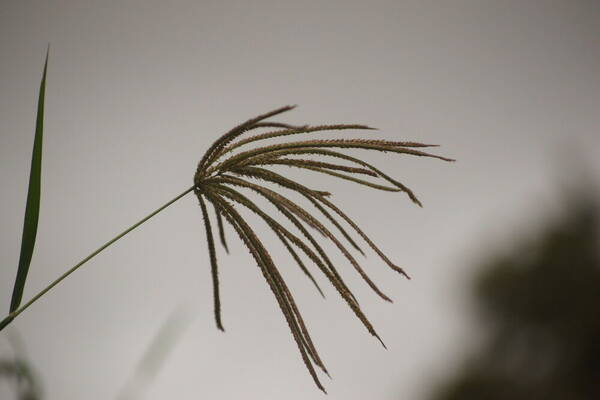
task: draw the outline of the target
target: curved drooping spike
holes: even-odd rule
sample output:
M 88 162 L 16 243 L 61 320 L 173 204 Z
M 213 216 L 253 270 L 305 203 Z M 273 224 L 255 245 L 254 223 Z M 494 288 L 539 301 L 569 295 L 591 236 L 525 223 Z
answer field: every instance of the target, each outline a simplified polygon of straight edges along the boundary
M 221 318 L 221 310 L 218 275 L 218 269 L 213 235 L 210 221 L 206 205 L 202 195 L 203 194 L 197 193 L 203 216 L 206 230 L 207 240 L 209 251 L 209 256 L 211 264 L 211 269 L 213 285 L 214 309 L 215 319 L 217 327 L 222 331 L 224 331 Z

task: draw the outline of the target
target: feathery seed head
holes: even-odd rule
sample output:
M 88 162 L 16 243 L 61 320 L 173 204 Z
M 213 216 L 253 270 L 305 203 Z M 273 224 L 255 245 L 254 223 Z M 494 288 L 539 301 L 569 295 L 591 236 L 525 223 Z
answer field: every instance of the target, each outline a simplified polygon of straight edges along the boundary
M 343 149 L 359 149 L 435 158 L 447 161 L 453 160 L 416 149 L 436 146 L 416 142 L 373 139 L 310 139 L 251 147 L 246 145 L 273 138 L 341 132 L 347 130 L 374 130 L 366 125 L 348 124 L 296 126 L 267 120 L 272 117 L 290 110 L 296 106 L 285 106 L 248 120 L 223 135 L 212 144 L 199 163 L 194 178 L 194 190 L 200 202 L 207 236 L 213 283 L 214 308 L 217 327 L 222 330 L 217 260 L 211 222 L 205 202 L 211 203 L 214 209 L 221 242 L 227 251 L 223 220 L 227 221 L 251 254 L 273 293 L 286 320 L 303 360 L 317 387 L 325 391 L 319 380 L 314 365 L 327 374 L 325 366 L 319 356 L 291 292 L 262 240 L 238 210 L 245 209 L 261 218 L 279 239 L 303 272 L 323 295 L 317 281 L 300 256 L 304 254 L 325 277 L 371 334 L 381 340 L 362 310 L 353 294 L 311 230 L 331 241 L 373 291 L 386 301 L 392 301 L 371 280 L 347 248 L 348 244 L 361 253 L 361 249 L 343 225 L 342 221 L 372 249 L 390 268 L 408 277 L 402 268 L 395 265 L 358 226 L 354 221 L 329 199 L 330 193 L 308 187 L 302 182 L 287 177 L 269 168 L 279 165 L 321 173 L 383 191 L 406 193 L 413 202 L 420 206 L 420 202 L 409 188 L 363 160 L 343 153 Z M 283 218 L 281 222 L 266 212 L 244 193 L 250 192 L 266 200 L 275 207 Z M 303 205 L 286 197 L 284 192 L 294 192 L 305 198 L 314 209 L 309 210 Z M 322 219 L 327 220 L 339 233 L 343 239 L 326 226 Z M 277 130 L 254 134 L 248 132 L 268 128 Z M 283 220 L 295 227 L 296 234 L 282 224 Z M 320 158 L 315 160 L 296 157 L 306 155 Z M 279 192 L 266 185 L 286 189 Z M 350 165 L 338 164 L 342 160 Z

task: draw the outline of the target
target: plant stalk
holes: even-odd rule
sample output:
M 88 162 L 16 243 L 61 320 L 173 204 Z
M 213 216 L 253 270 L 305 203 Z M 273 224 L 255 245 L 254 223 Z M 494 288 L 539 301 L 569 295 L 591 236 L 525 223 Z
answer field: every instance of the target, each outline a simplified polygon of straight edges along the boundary
M 107 242 L 64 273 L 26 303 L 8 315 L 5 319 L 0 322 L 0 331 L 8 325 L 20 314 L 64 279 L 74 272 L 87 262 L 107 248 L 117 241 L 172 204 L 194 190 L 194 187 L 191 187 L 154 211 Z

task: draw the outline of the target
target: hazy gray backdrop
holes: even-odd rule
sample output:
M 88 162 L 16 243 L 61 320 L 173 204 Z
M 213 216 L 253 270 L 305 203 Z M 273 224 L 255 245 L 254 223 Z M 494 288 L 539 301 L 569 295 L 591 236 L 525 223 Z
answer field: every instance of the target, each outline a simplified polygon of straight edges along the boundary
M 392 272 L 372 254 L 363 262 L 366 269 L 396 301 L 390 305 L 378 300 L 347 265 L 341 266 L 389 348 L 387 352 L 368 334 L 332 289 L 324 302 L 291 263 L 284 268 L 334 381 L 324 381 L 333 399 L 419 399 L 474 335 L 467 315 L 461 308 L 468 268 L 487 244 L 500 238 L 510 244 L 514 223 L 532 221 L 559 203 L 557 184 L 577 178 L 572 171 L 600 172 L 600 3 L 596 1 L 223 1 L 0 1 L 0 184 L 2 188 L 1 227 L 0 309 L 7 311 L 17 266 L 33 134 L 36 97 L 46 44 L 50 43 L 41 213 L 37 244 L 24 297 L 28 298 L 107 239 L 190 185 L 197 161 L 216 136 L 250 116 L 289 103 L 301 106 L 283 118 L 290 123 L 365 122 L 381 129 L 375 134 L 386 139 L 416 140 L 441 144 L 437 151 L 460 160 L 456 163 L 379 154 L 366 157 L 410 185 L 425 203 L 421 210 L 401 195 L 369 191 L 321 177 L 313 184 L 332 190 L 339 202 L 414 279 L 409 282 Z M 259 271 L 241 244 L 232 245 L 233 255 L 220 258 L 225 335 L 214 328 L 210 274 L 200 208 L 190 195 L 94 260 L 29 309 L 11 326 L 22 338 L 50 399 L 112 399 L 121 390 L 151 338 L 172 310 L 183 304 L 191 307 L 195 319 L 148 390 L 147 399 L 215 399 L 322 399 L 301 361 L 285 323 Z M 0 351 L 9 354 L 5 332 L 0 335 Z

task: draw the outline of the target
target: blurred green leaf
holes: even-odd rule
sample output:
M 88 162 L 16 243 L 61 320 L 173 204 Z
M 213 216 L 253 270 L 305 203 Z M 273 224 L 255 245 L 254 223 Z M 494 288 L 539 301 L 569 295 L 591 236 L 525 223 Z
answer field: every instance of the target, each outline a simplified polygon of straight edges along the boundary
M 156 378 L 159 372 L 164 365 L 168 356 L 172 351 L 176 343 L 180 340 L 181 336 L 192 320 L 188 309 L 177 309 L 171 313 L 167 320 L 166 319 L 146 349 L 136 368 L 119 395 L 117 397 L 118 400 L 130 400 L 143 398 L 143 393 Z
M 10 312 L 17 310 L 21 302 L 25 284 L 35 244 L 38 222 L 40 201 L 41 181 L 42 148 L 43 136 L 44 104 L 47 66 L 49 49 L 47 50 L 42 79 L 40 85 L 37 112 L 35 135 L 33 149 L 28 192 L 20 256 L 17 274 L 11 301 Z

